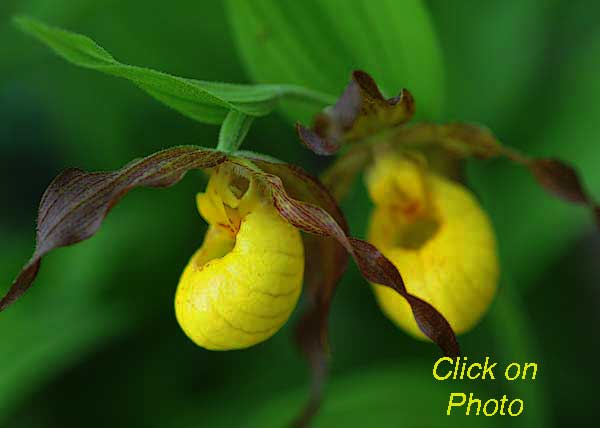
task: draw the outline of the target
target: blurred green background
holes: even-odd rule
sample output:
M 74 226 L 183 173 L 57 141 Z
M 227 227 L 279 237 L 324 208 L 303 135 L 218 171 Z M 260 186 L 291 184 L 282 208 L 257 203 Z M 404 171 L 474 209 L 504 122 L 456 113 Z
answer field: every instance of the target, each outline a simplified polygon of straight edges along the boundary
M 493 129 L 503 142 L 535 155 L 558 156 L 576 165 L 593 194 L 600 199 L 600 3 L 589 1 L 402 1 L 230 1 L 2 0 L 0 9 L 0 143 L 2 207 L 0 214 L 0 277 L 4 291 L 33 250 L 37 200 L 54 175 L 70 165 L 92 170 L 117 168 L 132 159 L 172 145 L 190 143 L 215 146 L 218 128 L 194 122 L 159 104 L 127 82 L 71 66 L 9 24 L 11 15 L 21 12 L 90 36 L 121 60 L 187 77 L 234 82 L 268 81 L 303 84 L 335 94 L 343 88 L 353 67 L 370 71 L 390 96 L 403 85 L 415 93 L 420 119 L 480 121 Z M 172 301 L 179 273 L 202 238 L 205 227 L 195 210 L 193 195 L 204 187 L 203 175 L 195 172 L 169 191 L 135 190 L 109 215 L 98 235 L 74 248 L 60 249 L 45 259 L 37 283 L 19 303 L 0 315 L 0 427 L 93 427 L 108 426 L 183 427 L 281 427 L 299 410 L 307 393 L 308 370 L 290 340 L 295 316 L 275 338 L 248 350 L 223 353 L 200 350 L 182 334 L 175 321 Z M 460 342 L 470 361 L 488 355 L 499 362 L 534 361 L 541 365 L 535 382 L 435 383 L 430 372 L 439 352 L 432 345 L 416 342 L 394 327 L 378 310 L 370 290 L 352 265 L 338 290 L 331 314 L 332 375 L 327 401 L 314 427 L 597 426 L 596 401 L 600 370 L 596 362 L 600 341 L 596 328 L 600 320 L 600 239 L 586 210 L 562 204 L 537 188 L 525 171 L 504 161 L 469 162 L 469 180 L 495 224 L 502 263 L 501 291 L 484 321 Z M 299 146 L 291 119 L 311 117 L 307 106 L 285 105 L 281 112 L 256 121 L 244 146 L 296 163 L 316 173 L 328 164 Z M 519 418 L 444 416 L 450 391 L 475 392 L 484 398 L 507 396 L 525 400 L 525 413 Z M 355 235 L 363 236 L 370 202 L 360 181 L 343 205 Z

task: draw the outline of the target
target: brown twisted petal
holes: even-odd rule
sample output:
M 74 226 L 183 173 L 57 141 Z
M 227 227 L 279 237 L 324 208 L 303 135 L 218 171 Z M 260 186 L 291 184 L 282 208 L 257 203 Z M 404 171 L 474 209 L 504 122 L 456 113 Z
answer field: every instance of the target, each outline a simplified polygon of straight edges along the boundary
M 89 172 L 73 168 L 65 170 L 54 179 L 41 198 L 38 214 L 36 240 L 36 248 L 30 260 L 23 268 L 4 297 L 0 301 L 0 312 L 6 309 L 25 293 L 36 278 L 43 256 L 55 248 L 72 245 L 89 238 L 94 235 L 111 208 L 126 194 L 131 190 L 138 187 L 162 188 L 171 186 L 179 181 L 188 170 L 213 167 L 225 161 L 227 155 L 210 149 L 188 146 L 182 146 L 168 149 L 130 163 L 117 171 L 107 172 Z
M 296 128 L 301 141 L 311 150 L 320 155 L 331 155 L 338 151 L 344 143 L 362 139 L 388 128 L 392 128 L 409 121 L 415 113 L 414 99 L 408 90 L 402 89 L 398 96 L 387 99 L 382 95 L 377 85 L 371 76 L 363 71 L 357 70 L 352 73 L 352 79 L 334 106 L 321 112 L 315 117 L 312 129 L 297 123 Z

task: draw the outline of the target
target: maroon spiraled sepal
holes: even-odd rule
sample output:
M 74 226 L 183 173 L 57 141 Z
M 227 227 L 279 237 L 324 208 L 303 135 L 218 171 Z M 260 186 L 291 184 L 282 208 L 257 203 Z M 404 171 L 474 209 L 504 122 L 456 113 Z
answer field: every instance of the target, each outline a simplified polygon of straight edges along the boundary
M 354 71 L 350 82 L 334 106 L 328 108 L 315 116 L 312 128 L 308 128 L 301 124 L 297 124 L 297 132 L 304 145 L 317 154 L 322 155 L 331 155 L 337 152 L 344 143 L 365 138 L 388 128 L 392 128 L 407 122 L 413 117 L 415 110 L 414 99 L 408 90 L 402 89 L 398 96 L 386 99 L 381 93 L 377 85 L 371 76 L 363 71 Z

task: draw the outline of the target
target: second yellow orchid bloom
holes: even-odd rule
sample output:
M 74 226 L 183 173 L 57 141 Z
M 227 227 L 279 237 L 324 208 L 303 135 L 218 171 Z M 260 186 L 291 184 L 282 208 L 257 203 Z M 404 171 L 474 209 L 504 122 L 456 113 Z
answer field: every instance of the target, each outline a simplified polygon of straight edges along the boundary
M 370 196 L 375 205 L 370 221 L 368 240 L 379 248 L 394 264 L 402 274 L 408 291 L 431 304 L 447 319 L 456 334 L 468 331 L 477 323 L 487 310 L 496 291 L 499 271 L 494 232 L 487 216 L 474 197 L 463 185 L 428 170 L 424 164 L 414 157 L 396 154 L 387 154 L 377 158 L 367 175 L 367 184 Z M 415 337 L 426 338 L 418 327 L 409 304 L 391 288 L 374 285 L 375 294 L 384 313 L 400 327 Z

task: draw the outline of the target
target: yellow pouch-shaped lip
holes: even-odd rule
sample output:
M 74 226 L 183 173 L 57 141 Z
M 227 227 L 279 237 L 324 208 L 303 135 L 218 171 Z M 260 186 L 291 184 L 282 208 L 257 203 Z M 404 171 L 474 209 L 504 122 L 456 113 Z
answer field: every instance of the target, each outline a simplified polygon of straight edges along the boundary
M 282 219 L 268 198 L 264 197 L 255 183 L 251 181 L 247 189 L 232 189 L 228 187 L 231 177 L 227 171 L 220 171 L 212 176 L 206 191 L 197 198 L 200 212 L 209 222 L 209 227 L 203 244 L 190 260 L 181 277 L 175 299 L 176 316 L 184 332 L 197 344 L 207 349 L 224 350 L 245 348 L 266 340 L 278 331 L 288 319 L 294 308 L 301 292 L 304 268 L 304 251 L 299 231 Z
M 370 193 L 375 205 L 369 224 L 368 240 L 378 247 L 394 264 L 402 275 L 408 291 L 431 304 L 447 319 L 456 334 L 468 331 L 476 324 L 488 309 L 496 290 L 499 273 L 495 237 L 489 220 L 475 198 L 465 187 L 441 176 L 424 171 L 414 163 L 398 157 L 390 157 L 376 165 L 367 180 Z M 379 304 L 386 315 L 400 327 L 415 337 L 426 339 L 415 322 L 410 307 L 402 297 L 388 287 L 374 285 L 374 290 Z

